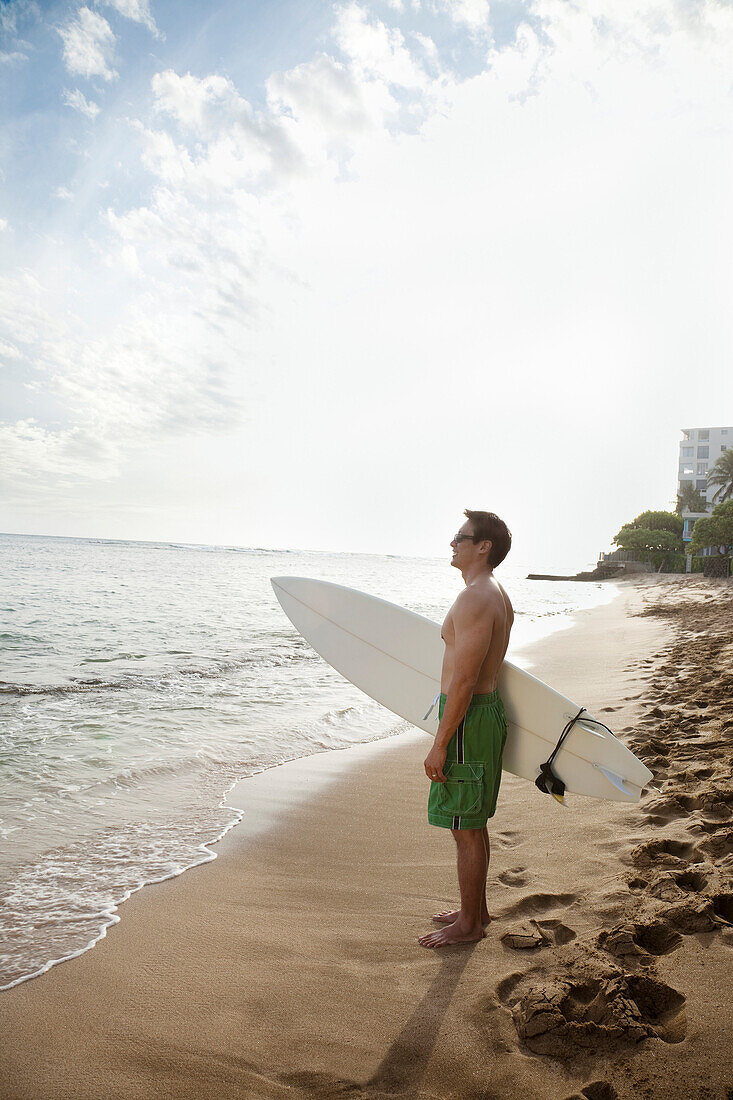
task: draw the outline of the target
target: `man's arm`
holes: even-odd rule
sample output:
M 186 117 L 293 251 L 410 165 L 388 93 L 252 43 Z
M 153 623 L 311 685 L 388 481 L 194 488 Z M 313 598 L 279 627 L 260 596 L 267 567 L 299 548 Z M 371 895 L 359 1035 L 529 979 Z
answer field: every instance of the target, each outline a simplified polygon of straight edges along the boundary
M 453 622 L 455 633 L 453 674 L 446 695 L 446 702 L 433 747 L 425 761 L 425 771 L 428 776 L 444 783 L 443 766 L 445 762 L 447 745 L 467 711 L 482 666 L 490 646 L 495 617 L 492 611 L 490 601 L 481 593 L 466 590 L 457 601 L 453 614 Z

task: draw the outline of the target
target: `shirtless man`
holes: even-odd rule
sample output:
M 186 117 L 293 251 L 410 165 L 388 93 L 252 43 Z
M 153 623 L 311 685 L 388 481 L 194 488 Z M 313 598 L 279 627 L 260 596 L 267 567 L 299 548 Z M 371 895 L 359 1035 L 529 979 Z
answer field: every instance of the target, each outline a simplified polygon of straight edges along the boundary
M 487 820 L 494 815 L 501 776 L 502 756 L 507 730 L 506 714 L 497 690 L 498 675 L 507 647 L 514 616 L 509 597 L 493 575 L 493 568 L 504 559 L 511 545 L 511 535 L 504 523 L 494 513 L 466 510 L 464 523 L 452 541 L 452 565 L 460 570 L 466 587 L 455 600 L 441 628 L 445 651 L 442 668 L 439 725 L 434 743 L 423 764 L 431 784 L 428 806 L 429 823 L 452 830 L 456 845 L 461 909 L 436 914 L 432 919 L 443 927 L 418 939 L 425 948 L 437 948 L 447 944 L 473 942 L 483 938 L 485 925 L 490 921 L 486 898 L 486 884 L 490 855 Z

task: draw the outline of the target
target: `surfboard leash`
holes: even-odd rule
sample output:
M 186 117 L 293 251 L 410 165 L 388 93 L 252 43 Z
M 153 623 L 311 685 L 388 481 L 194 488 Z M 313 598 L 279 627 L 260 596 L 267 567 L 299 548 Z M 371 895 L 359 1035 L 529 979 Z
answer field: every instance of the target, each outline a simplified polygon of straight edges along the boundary
M 540 765 L 540 775 L 535 779 L 535 784 L 539 790 L 552 795 L 560 804 L 564 804 L 565 783 L 552 771 L 552 762 L 574 726 L 586 709 L 582 706 L 577 714 L 567 722 L 561 734 L 555 747 L 546 762 Z

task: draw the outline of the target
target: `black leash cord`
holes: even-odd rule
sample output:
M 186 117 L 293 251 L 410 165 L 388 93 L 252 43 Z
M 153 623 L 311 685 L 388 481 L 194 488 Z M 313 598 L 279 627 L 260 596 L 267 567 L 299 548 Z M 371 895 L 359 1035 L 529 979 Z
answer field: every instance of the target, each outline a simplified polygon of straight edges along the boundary
M 561 734 L 555 747 L 547 761 L 540 766 L 540 774 L 535 781 L 536 786 L 544 793 L 554 794 L 562 798 L 565 790 L 565 784 L 552 770 L 552 762 L 572 729 L 586 709 L 581 707 L 577 714 L 568 721 Z

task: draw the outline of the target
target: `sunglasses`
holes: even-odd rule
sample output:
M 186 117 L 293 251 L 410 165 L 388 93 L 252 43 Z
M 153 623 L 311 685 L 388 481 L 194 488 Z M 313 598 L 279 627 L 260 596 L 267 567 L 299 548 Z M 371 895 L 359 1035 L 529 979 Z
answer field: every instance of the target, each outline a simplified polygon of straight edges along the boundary
M 452 542 L 461 543 L 461 542 L 469 539 L 475 541 L 478 536 L 467 534 L 462 533 L 458 533 L 453 536 Z

